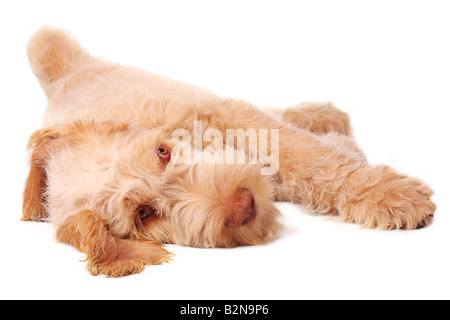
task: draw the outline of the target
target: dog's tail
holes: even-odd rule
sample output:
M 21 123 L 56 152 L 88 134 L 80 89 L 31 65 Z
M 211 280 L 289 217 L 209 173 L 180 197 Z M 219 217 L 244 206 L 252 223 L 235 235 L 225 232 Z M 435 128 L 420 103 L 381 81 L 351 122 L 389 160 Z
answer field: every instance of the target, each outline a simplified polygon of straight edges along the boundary
M 70 35 L 64 31 L 54 27 L 44 26 L 33 35 L 28 44 L 28 56 L 33 71 L 47 94 L 50 86 L 52 84 L 71 72 L 76 66 L 90 58 L 89 54 L 83 50 L 77 41 Z

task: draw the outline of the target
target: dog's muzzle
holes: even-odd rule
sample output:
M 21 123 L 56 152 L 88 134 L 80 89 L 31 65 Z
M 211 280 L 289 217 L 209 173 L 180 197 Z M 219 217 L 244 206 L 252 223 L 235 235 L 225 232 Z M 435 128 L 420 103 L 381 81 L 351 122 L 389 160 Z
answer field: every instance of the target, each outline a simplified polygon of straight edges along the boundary
M 236 228 L 243 226 L 252 220 L 256 217 L 255 203 L 252 192 L 247 189 L 242 188 L 238 193 L 237 200 L 232 205 L 233 211 L 230 217 L 226 221 L 225 223 L 227 227 Z

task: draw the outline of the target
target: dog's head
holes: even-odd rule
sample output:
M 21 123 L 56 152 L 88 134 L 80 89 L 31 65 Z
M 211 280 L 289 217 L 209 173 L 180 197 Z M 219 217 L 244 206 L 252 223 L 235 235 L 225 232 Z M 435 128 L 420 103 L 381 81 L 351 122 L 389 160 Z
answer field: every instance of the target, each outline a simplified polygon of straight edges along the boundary
M 168 243 L 200 247 L 228 247 L 261 243 L 270 235 L 276 233 L 280 225 L 277 220 L 279 212 L 272 203 L 273 191 L 270 176 L 262 176 L 260 164 L 179 163 L 175 160 L 177 141 L 173 140 L 171 134 L 177 127 L 184 130 L 196 119 L 199 95 L 193 94 L 185 84 L 166 84 L 162 78 L 145 75 L 140 71 L 107 63 L 91 56 L 68 34 L 58 29 L 44 27 L 35 34 L 29 43 L 28 50 L 31 65 L 50 101 L 44 120 L 46 128 L 39 130 L 30 138 L 31 166 L 24 193 L 23 220 L 51 220 L 57 228 L 57 239 L 70 244 L 87 253 L 88 267 L 91 273 L 118 276 L 138 272 L 144 265 L 165 262 L 169 255 L 160 245 Z M 203 109 L 204 120 L 209 122 L 212 129 L 223 116 L 211 117 L 212 113 Z M 166 100 L 158 91 L 173 89 L 173 99 Z M 201 105 L 204 109 L 217 104 L 213 100 Z
M 176 145 L 163 130 L 134 128 L 105 123 L 88 122 L 54 127 L 38 131 L 32 138 L 30 145 L 33 150 L 32 163 L 46 172 L 38 176 L 46 180 L 43 195 L 34 199 L 44 201 L 53 221 L 57 226 L 62 225 L 67 218 L 83 210 L 90 210 L 107 219 L 110 233 L 120 238 L 130 238 L 199 247 L 228 247 L 261 243 L 269 234 L 275 234 L 279 226 L 277 219 L 280 213 L 272 203 L 273 191 L 270 176 L 261 175 L 259 165 L 239 164 L 176 164 L 172 152 Z

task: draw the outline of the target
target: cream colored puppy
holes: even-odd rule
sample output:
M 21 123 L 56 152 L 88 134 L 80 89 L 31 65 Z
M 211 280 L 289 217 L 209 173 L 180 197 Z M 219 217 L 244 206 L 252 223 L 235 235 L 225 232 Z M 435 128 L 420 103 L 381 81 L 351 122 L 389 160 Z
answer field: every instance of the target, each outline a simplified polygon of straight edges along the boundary
M 431 221 L 435 209 L 430 188 L 418 180 L 398 173 L 390 167 L 369 165 L 353 139 L 348 116 L 329 104 L 305 104 L 269 114 L 243 101 L 218 97 L 206 90 L 132 68 L 105 62 L 88 54 L 74 39 L 61 30 L 44 27 L 33 36 L 28 47 L 31 66 L 49 99 L 42 128 L 30 137 L 31 167 L 24 194 L 23 220 L 51 221 L 57 229 L 58 240 L 72 245 L 85 253 L 90 273 L 115 277 L 140 272 L 145 265 L 166 262 L 171 256 L 162 246 L 166 243 L 203 247 L 228 247 L 261 243 L 280 228 L 279 213 L 271 201 L 278 200 L 300 203 L 315 212 L 335 214 L 343 220 L 362 224 L 367 227 L 385 229 L 412 229 L 424 226 Z

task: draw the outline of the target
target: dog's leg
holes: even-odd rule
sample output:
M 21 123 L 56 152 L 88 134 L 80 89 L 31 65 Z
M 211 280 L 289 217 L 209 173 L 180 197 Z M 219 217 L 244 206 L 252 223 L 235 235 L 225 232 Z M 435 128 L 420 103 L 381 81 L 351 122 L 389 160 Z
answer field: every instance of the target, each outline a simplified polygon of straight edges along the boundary
M 335 107 L 330 103 L 318 103 L 312 102 L 310 103 L 302 103 L 292 107 L 284 109 L 272 109 L 267 112 L 273 113 L 279 116 L 284 121 L 294 125 L 299 128 L 307 130 L 315 134 L 325 134 L 335 132 L 349 136 L 353 133 L 348 114 Z
M 345 221 L 356 222 L 369 227 L 385 229 L 414 229 L 425 225 L 430 222 L 436 207 L 430 198 L 433 193 L 431 189 L 419 180 L 398 173 L 393 169 L 386 166 L 372 166 L 366 163 L 365 158 L 352 155 L 345 150 L 340 150 L 316 137 L 310 136 L 300 133 L 280 134 L 280 140 L 286 140 L 280 144 L 280 169 L 292 192 L 294 201 L 302 203 L 317 212 L 335 212 Z
M 401 228 L 406 229 L 414 229 L 425 225 L 431 221 L 436 206 L 430 199 L 433 193 L 429 187 L 419 180 L 398 173 L 390 167 L 369 165 L 363 156 L 358 154 L 356 146 L 342 140 L 343 136 L 320 136 L 288 126 L 283 126 L 281 122 L 248 105 L 237 103 L 232 107 L 239 107 L 239 111 L 235 110 L 235 114 L 241 113 L 246 115 L 245 119 L 236 119 L 231 123 L 226 125 L 244 128 L 278 128 L 279 132 L 279 170 L 283 177 L 283 182 L 277 193 L 277 200 L 293 201 L 305 205 L 316 212 L 330 212 L 338 214 L 343 220 L 360 223 L 368 227 L 387 229 Z M 278 159 L 271 158 L 272 163 Z M 268 147 L 273 143 L 267 142 Z M 270 155 L 274 157 L 276 152 Z
M 57 239 L 64 243 L 70 244 L 86 254 L 87 267 L 91 274 L 96 275 L 103 274 L 109 277 L 119 277 L 140 272 L 144 269 L 145 265 L 156 264 L 160 264 L 166 262 L 170 259 L 171 254 L 163 248 L 160 243 L 149 241 L 140 241 L 127 239 L 123 239 L 113 236 L 109 231 L 108 225 L 106 221 L 93 211 L 86 210 L 80 212 L 75 215 L 68 218 L 57 230 Z

